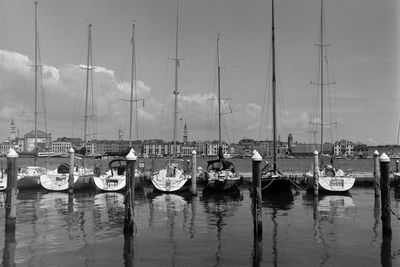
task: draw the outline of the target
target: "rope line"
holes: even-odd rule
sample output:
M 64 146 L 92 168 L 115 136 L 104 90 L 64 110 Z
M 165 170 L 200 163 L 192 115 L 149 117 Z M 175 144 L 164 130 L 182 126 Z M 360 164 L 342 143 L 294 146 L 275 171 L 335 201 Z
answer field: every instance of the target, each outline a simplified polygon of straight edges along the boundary
M 390 210 L 392 214 L 393 215 L 399 220 L 400 220 L 400 216 L 394 211 L 392 207 L 390 207 Z
M 261 189 L 263 190 L 269 187 L 275 179 L 275 177 L 273 177 L 272 181 L 267 185 Z
M 297 188 L 303 190 L 303 188 L 298 185 L 289 177 L 290 178 L 288 178 L 291 183 Z

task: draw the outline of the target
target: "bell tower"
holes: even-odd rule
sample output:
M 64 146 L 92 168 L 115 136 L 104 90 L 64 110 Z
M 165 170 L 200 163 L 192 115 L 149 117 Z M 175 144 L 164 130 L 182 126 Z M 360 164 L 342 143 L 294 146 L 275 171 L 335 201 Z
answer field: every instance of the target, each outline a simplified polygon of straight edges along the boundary
M 186 123 L 185 122 L 183 133 L 183 142 L 186 143 L 188 142 L 188 132 Z

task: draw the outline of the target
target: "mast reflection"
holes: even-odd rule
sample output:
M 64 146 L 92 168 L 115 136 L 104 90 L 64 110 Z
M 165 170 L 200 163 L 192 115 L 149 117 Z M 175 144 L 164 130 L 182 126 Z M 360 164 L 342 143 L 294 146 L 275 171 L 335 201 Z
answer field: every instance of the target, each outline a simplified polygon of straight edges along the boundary
M 337 235 L 337 224 L 339 218 L 354 218 L 356 215 L 356 207 L 350 193 L 337 195 L 333 194 L 321 194 L 318 196 L 308 192 L 303 196 L 311 203 L 313 210 L 313 217 L 314 223 L 313 227 L 314 233 L 314 239 L 316 243 L 321 243 L 324 254 L 322 256 L 320 266 L 326 265 L 331 256 L 329 252 L 329 246 L 327 243 L 324 232 L 328 232 L 331 237 L 332 234 Z M 324 226 L 329 229 L 323 230 Z
M 206 193 L 203 190 L 203 194 L 200 198 L 200 201 L 204 204 L 205 212 L 210 215 L 207 219 L 210 221 L 209 225 L 216 227 L 217 231 L 217 235 L 218 245 L 215 254 L 216 264 L 213 266 L 219 266 L 221 262 L 223 247 L 222 234 L 223 236 L 223 229 L 227 224 L 225 218 L 233 215 L 240 205 L 240 203 L 243 199 L 243 196 L 240 191 L 235 192 L 227 194 L 225 193 Z
M 279 224 L 277 219 L 280 217 L 279 211 L 284 211 L 289 210 L 293 206 L 294 200 L 294 196 L 292 191 L 284 191 L 277 193 L 273 193 L 263 194 L 262 199 L 262 206 L 268 208 L 272 211 L 271 215 L 271 219 L 273 224 L 273 228 L 272 239 L 273 240 L 272 247 L 273 262 L 273 266 L 279 266 L 279 249 L 278 245 L 279 239 Z
M 188 195 L 167 194 L 163 193 L 159 194 L 154 194 L 148 195 L 150 204 L 150 213 L 149 226 L 153 225 L 154 216 L 156 210 L 166 213 L 166 222 L 168 230 L 168 240 L 171 246 L 171 266 L 176 266 L 177 264 L 176 260 L 178 253 L 179 248 L 178 243 L 175 236 L 176 229 L 178 225 L 176 221 L 178 214 L 183 213 L 183 217 L 182 228 L 186 228 L 186 224 L 188 215 L 188 204 L 191 200 Z

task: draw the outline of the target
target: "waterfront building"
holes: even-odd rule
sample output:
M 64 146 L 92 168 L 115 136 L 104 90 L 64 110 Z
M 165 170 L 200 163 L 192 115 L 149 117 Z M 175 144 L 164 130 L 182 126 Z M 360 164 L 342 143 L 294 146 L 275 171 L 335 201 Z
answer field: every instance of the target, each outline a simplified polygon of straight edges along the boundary
M 379 154 L 385 153 L 386 154 L 391 158 L 400 158 L 400 146 L 398 145 L 377 145 L 371 146 L 364 144 L 362 144 L 358 143 L 360 144 L 355 144 L 354 149 L 354 153 L 355 157 L 360 158 L 373 158 L 374 156 L 374 151 L 378 151 Z
M 208 157 L 209 156 L 218 156 L 219 146 L 219 142 L 217 141 L 210 141 L 212 142 L 207 142 L 206 145 L 207 149 L 206 149 Z M 222 150 L 223 154 L 229 153 L 228 152 L 228 145 L 226 142 L 222 142 Z
M 145 154 L 149 156 L 153 156 L 154 157 L 158 155 L 163 155 L 163 141 L 159 139 L 152 139 L 148 140 L 145 140 L 143 141 L 144 153 Z
M 195 148 L 194 143 L 184 143 L 181 148 L 181 155 L 184 156 L 188 156 L 192 155 L 192 151 L 196 149 Z M 197 151 L 196 152 L 197 154 Z
M 7 140 L 7 141 L 1 143 L 0 146 L 0 154 L 3 156 L 7 155 L 10 148 L 14 148 L 14 144 L 11 142 Z
M 306 144 L 294 143 L 292 146 L 292 156 L 299 157 L 307 156 L 308 157 L 313 156 L 313 152 L 318 151 L 320 154 L 320 145 L 316 144 Z M 332 155 L 333 151 L 333 144 L 328 143 L 324 143 L 326 144 L 323 144 L 323 152 L 321 153 L 325 154 Z
M 37 136 L 36 140 L 37 146 L 39 150 L 46 150 L 51 142 L 51 132 L 50 134 L 46 134 L 45 132 L 38 130 L 37 131 Z M 24 135 L 24 145 L 25 151 L 30 152 L 35 148 L 35 131 L 33 130 Z
M 254 149 L 257 149 L 255 148 L 256 142 L 255 143 L 254 139 L 241 139 L 235 147 L 236 153 L 237 153 L 241 156 L 251 157 Z
M 293 136 L 290 132 L 288 136 L 287 150 L 287 154 L 292 154 L 293 138 Z
M 183 133 L 183 142 L 185 145 L 188 141 L 188 132 L 186 123 L 185 122 Z
M 51 144 L 51 150 L 54 154 L 55 155 L 68 155 L 69 151 L 72 146 L 71 142 L 67 141 L 53 141 Z
M 334 144 L 334 156 L 344 156 L 342 157 L 354 156 L 354 144 L 353 142 L 342 139 L 343 140 L 337 141 Z
M 10 126 L 10 134 L 8 140 L 11 142 L 15 142 L 18 138 L 18 136 L 16 128 L 14 121 L 15 120 L 12 120 Z

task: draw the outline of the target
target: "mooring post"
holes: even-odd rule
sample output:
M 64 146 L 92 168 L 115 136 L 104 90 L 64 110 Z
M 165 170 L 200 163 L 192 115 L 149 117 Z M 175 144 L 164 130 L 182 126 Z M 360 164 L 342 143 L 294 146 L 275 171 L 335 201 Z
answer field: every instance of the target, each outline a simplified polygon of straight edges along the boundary
M 68 191 L 71 195 L 74 191 L 74 166 L 75 152 L 73 148 L 71 147 L 69 151 L 70 157 L 70 166 L 69 170 L 68 187 Z
M 6 205 L 5 222 L 6 231 L 10 231 L 15 232 L 16 216 L 17 189 L 17 174 L 18 170 L 17 163 L 18 155 L 14 149 L 10 147 L 7 157 L 7 179 L 6 196 L 5 207 Z
M 191 186 L 191 191 L 192 195 L 197 195 L 196 183 L 197 177 L 197 154 L 195 150 L 193 150 L 192 153 L 192 169 Z
M 134 234 L 134 217 L 135 195 L 135 167 L 137 158 L 132 148 L 126 157 L 126 190 L 125 209 L 125 213 L 124 228 L 123 233 L 133 236 Z
M 259 236 L 257 237 L 262 238 L 262 204 L 261 181 L 261 169 L 260 167 L 262 159 L 261 155 L 254 149 L 252 159 L 252 210 L 253 218 L 254 232 L 254 236 Z
M 318 156 L 318 152 L 319 151 L 315 150 L 314 155 L 314 162 L 313 171 L 314 189 L 314 194 L 317 195 L 319 194 L 319 167 Z
M 384 152 L 380 157 L 380 171 L 381 201 L 381 209 L 382 231 L 382 235 L 390 236 L 392 232 L 391 229 L 391 218 L 390 195 L 390 186 L 389 182 L 390 164 L 390 159 Z
M 377 150 L 375 150 L 374 153 L 374 181 L 375 197 L 375 201 L 378 201 L 379 204 L 380 192 L 380 175 L 379 164 L 380 166 L 379 159 L 379 154 Z

